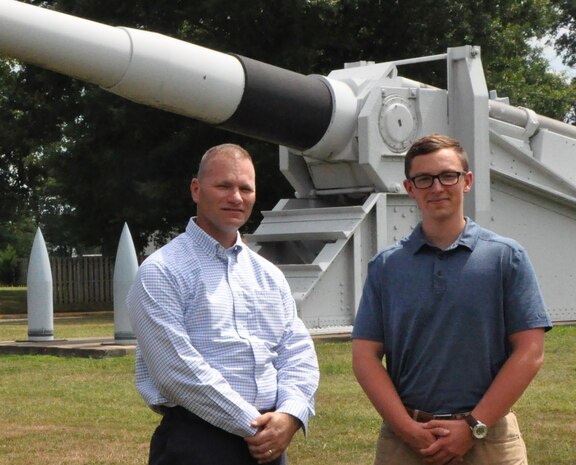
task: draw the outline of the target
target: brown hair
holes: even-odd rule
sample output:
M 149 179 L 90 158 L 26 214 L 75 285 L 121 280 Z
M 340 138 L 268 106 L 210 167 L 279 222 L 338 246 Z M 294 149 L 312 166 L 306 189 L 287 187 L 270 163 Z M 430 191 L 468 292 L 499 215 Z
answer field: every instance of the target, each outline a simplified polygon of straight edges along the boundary
M 404 170 L 406 178 L 409 179 L 410 175 L 410 171 L 412 164 L 412 160 L 417 156 L 426 155 L 442 149 L 452 149 L 457 154 L 461 161 L 463 166 L 463 170 L 467 172 L 469 171 L 469 164 L 467 155 L 465 151 L 458 140 L 442 134 L 433 133 L 416 140 L 409 149 L 406 154 L 404 164 Z

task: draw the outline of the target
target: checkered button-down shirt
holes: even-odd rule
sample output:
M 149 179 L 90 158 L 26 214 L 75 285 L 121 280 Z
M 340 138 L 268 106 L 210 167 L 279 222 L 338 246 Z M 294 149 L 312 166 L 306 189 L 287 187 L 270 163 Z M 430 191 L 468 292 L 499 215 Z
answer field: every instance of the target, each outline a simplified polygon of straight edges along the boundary
M 306 427 L 309 416 L 314 415 L 314 396 L 319 380 L 318 364 L 312 341 L 298 314 L 287 282 L 279 269 L 243 245 L 239 237 L 235 245 L 227 250 L 197 226 L 192 218 L 185 232 L 149 257 L 141 266 L 128 298 L 129 315 L 138 343 L 136 366 L 136 385 L 144 400 L 154 409 L 179 405 L 226 431 L 245 437 L 257 433 L 249 423 L 259 415 L 259 411 L 272 409 L 295 415 Z

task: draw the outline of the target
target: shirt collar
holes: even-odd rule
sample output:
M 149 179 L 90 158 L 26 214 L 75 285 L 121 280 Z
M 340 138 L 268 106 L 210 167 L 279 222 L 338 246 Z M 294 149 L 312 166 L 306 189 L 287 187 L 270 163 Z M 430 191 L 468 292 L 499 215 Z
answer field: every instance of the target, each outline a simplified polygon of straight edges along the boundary
M 466 221 L 465 227 L 458 239 L 450 246 L 445 250 L 453 250 L 460 246 L 465 247 L 473 251 L 478 240 L 479 226 L 468 217 L 465 217 Z M 437 248 L 437 247 L 429 243 L 424 236 L 421 222 L 418 225 L 409 237 L 404 240 L 404 246 L 414 254 L 418 253 L 423 247 L 433 248 Z
M 236 242 L 230 248 L 226 249 L 216 240 L 197 225 L 196 221 L 196 217 L 192 217 L 188 223 L 186 230 L 186 234 L 188 234 L 192 240 L 209 255 L 214 255 L 219 257 L 223 257 L 232 253 L 232 254 L 236 255 L 242 251 L 245 246 L 241 238 L 241 234 L 237 232 Z

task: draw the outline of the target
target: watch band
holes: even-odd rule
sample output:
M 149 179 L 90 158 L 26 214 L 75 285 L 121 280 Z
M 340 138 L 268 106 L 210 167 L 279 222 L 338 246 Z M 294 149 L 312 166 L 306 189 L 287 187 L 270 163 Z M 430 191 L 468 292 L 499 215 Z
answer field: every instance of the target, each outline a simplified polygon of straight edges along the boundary
M 476 419 L 473 415 L 469 414 L 464 418 L 471 430 L 474 437 L 478 439 L 482 439 L 487 436 L 488 430 L 488 426 Z

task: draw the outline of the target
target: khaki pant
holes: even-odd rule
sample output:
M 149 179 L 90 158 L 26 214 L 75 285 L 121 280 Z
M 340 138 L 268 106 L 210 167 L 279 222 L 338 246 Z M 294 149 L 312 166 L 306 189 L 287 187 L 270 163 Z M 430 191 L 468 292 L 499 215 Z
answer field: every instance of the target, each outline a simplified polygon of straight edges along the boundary
M 528 465 L 525 445 L 520 432 L 515 414 L 511 412 L 489 429 L 488 435 L 483 439 L 474 439 L 474 447 L 465 455 L 463 465 Z M 400 439 L 383 423 L 377 442 L 374 465 L 420 465 L 425 464 L 421 456 Z

